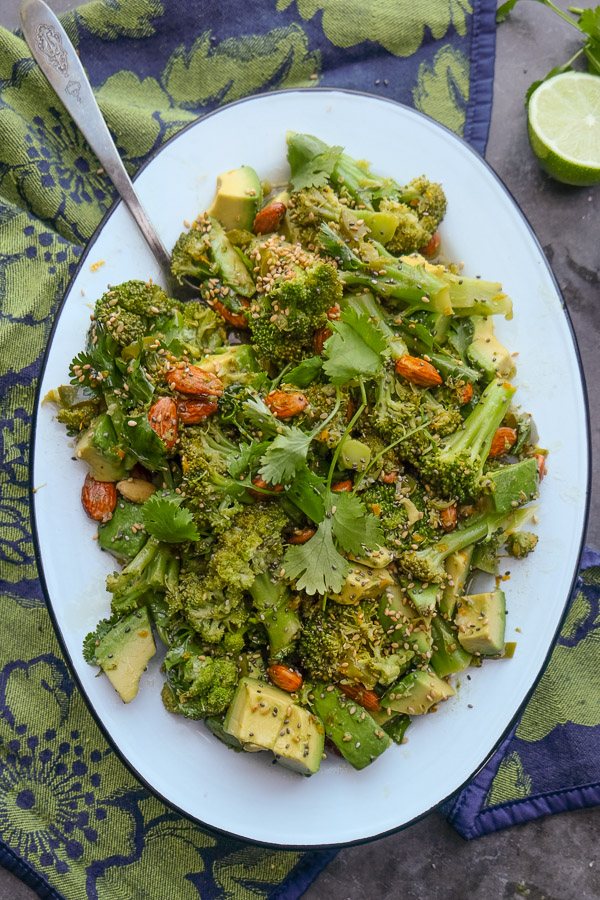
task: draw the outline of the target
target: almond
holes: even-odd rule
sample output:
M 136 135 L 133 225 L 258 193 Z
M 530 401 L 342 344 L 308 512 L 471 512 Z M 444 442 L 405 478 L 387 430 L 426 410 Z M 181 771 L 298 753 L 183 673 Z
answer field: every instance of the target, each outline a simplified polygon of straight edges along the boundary
M 303 680 L 302 675 L 296 670 L 280 664 L 275 664 L 268 667 L 268 673 L 271 680 L 276 686 L 285 691 L 292 693 L 296 691 L 301 687 Z
M 267 234 L 278 230 L 286 214 L 286 207 L 284 203 L 278 201 L 274 201 L 258 212 L 254 219 L 253 228 L 254 233 L 259 234 Z
M 331 329 L 326 326 L 323 326 L 315 331 L 313 338 L 313 350 L 316 355 L 322 355 L 325 341 L 332 335 Z
M 308 405 L 308 401 L 305 395 L 300 392 L 288 392 L 280 390 L 273 390 L 266 396 L 265 401 L 266 404 L 276 418 L 281 419 L 291 418 L 299 413 Z
M 118 482 L 116 486 L 120 494 L 126 499 L 132 502 L 140 504 L 145 502 L 151 496 L 156 492 L 156 487 L 150 482 L 144 479 L 136 478 L 132 477 Z
M 338 482 L 330 487 L 333 492 L 348 492 L 352 491 L 353 487 L 353 482 L 349 479 Z
M 81 497 L 83 507 L 89 517 L 97 521 L 107 521 L 111 516 L 115 508 L 117 500 L 117 490 L 114 483 L 98 481 L 88 473 L 86 476 L 82 490 Z
M 223 393 L 223 384 L 214 374 L 207 372 L 196 366 L 181 362 L 167 372 L 166 378 L 169 384 L 173 389 L 185 394 L 204 397 L 219 396 Z
M 456 527 L 457 521 L 457 509 L 456 505 L 452 505 L 440 511 L 440 521 L 445 532 L 450 532 Z
M 222 303 L 218 300 L 213 300 L 212 305 L 213 309 L 228 323 L 232 325 L 233 327 L 241 329 L 247 329 L 248 325 L 247 316 L 243 313 L 233 313 Z M 242 300 L 242 305 L 246 307 L 250 305 L 247 300 Z
M 167 450 L 172 449 L 177 440 L 178 433 L 177 408 L 174 400 L 170 397 L 162 397 L 151 406 L 148 415 L 148 420 L 152 429 L 162 440 Z
M 341 316 L 341 310 L 338 304 L 334 306 L 329 308 L 326 313 L 329 320 L 339 320 Z
M 372 691 L 368 690 L 361 685 L 350 685 L 340 684 L 339 686 L 343 693 L 344 693 L 353 700 L 365 709 L 372 712 L 381 710 L 381 705 L 378 696 Z
M 394 484 L 397 480 L 398 472 L 392 472 L 390 473 L 386 473 L 381 476 L 382 481 L 387 484 Z
M 535 458 L 538 464 L 538 468 L 539 480 L 541 481 L 547 472 L 546 462 L 546 458 L 544 454 L 535 454 Z
M 190 425 L 197 424 L 216 412 L 218 406 L 216 401 L 193 399 L 190 398 L 186 399 L 177 399 L 176 402 L 177 413 L 181 421 L 185 425 Z
M 461 405 L 465 405 L 467 403 L 472 399 L 473 393 L 473 386 L 468 382 L 459 387 L 458 390 L 459 401 Z
M 422 255 L 426 257 L 430 257 L 434 256 L 437 252 L 439 248 L 440 242 L 440 237 L 439 232 L 436 231 L 433 235 L 428 243 L 419 251 Z
M 442 380 L 441 376 L 435 367 L 430 363 L 423 359 L 405 354 L 396 360 L 396 372 L 408 381 L 419 386 L 428 387 L 442 384 Z
M 493 458 L 504 455 L 510 450 L 517 440 L 517 433 L 515 429 L 506 426 L 502 426 L 497 429 L 492 439 L 490 450 L 488 455 Z
M 307 543 L 313 536 L 316 532 L 316 529 L 309 527 L 297 528 L 287 539 L 287 543 L 293 545 L 301 545 Z

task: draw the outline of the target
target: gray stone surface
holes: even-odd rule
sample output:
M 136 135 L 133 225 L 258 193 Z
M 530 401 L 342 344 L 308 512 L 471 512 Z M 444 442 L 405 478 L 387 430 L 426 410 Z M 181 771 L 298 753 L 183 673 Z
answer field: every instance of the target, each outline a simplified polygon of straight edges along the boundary
M 407 900 L 548 900 L 596 900 L 600 895 L 600 853 L 597 840 L 600 810 L 580 810 L 552 817 L 466 843 L 435 813 L 394 836 L 342 851 L 304 895 L 304 900 L 388 900 L 401 896 Z M 504 181 L 530 221 L 552 265 L 571 316 L 579 344 L 590 395 L 593 458 L 598 458 L 600 439 L 600 401 L 596 386 L 600 381 L 600 357 L 597 350 L 600 333 L 600 280 L 598 252 L 600 189 L 566 188 L 546 178 L 539 170 L 527 143 L 523 97 L 530 82 L 575 53 L 577 33 L 539 4 L 520 4 L 509 20 L 498 29 L 494 106 L 487 160 Z M 36 895 L 0 868 L 0 900 L 28 900 Z M 597 478 L 593 484 L 588 543 L 600 547 L 600 485 Z M 18 25 L 18 0 L 0 0 L 0 24 L 13 28 Z M 56 12 L 78 5 L 72 0 L 49 0 Z M 560 0 L 559 6 L 565 10 L 569 3 Z

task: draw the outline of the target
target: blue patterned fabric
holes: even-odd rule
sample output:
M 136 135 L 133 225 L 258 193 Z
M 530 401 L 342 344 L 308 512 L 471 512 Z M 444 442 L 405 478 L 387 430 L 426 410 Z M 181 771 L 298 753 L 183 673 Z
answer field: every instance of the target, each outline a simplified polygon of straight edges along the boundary
M 444 808 L 449 821 L 465 838 L 469 839 L 549 814 L 600 804 L 600 678 L 598 662 L 598 650 L 600 639 L 600 553 L 586 548 L 567 614 L 550 660 L 520 719 L 489 762 L 460 794 Z

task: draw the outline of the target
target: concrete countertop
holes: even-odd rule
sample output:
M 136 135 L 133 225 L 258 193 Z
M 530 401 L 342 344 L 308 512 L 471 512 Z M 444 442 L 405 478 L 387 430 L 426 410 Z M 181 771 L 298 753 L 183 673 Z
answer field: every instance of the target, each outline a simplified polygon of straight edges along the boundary
M 557 900 L 596 900 L 600 895 L 600 851 L 598 847 L 599 809 L 589 809 L 565 813 L 520 826 L 468 843 L 463 841 L 437 812 L 398 834 L 372 843 L 343 850 L 305 893 L 304 900 L 391 900 L 400 896 L 407 900 Z M 572 56 L 578 45 L 577 32 L 538 3 L 522 3 L 498 29 L 494 101 L 491 130 L 486 158 L 514 196 L 533 227 L 558 280 L 576 332 L 589 391 L 593 458 L 600 457 L 600 394 L 594 389 L 600 381 L 600 302 L 599 217 L 600 187 L 575 189 L 563 186 L 543 176 L 530 150 L 526 133 L 524 95 L 529 84 Z M 32 900 L 36 895 L 9 873 L 0 868 L 0 900 Z M 600 482 L 593 483 L 587 544 L 600 548 Z M 1 0 L 0 25 L 17 28 L 19 0 Z M 57 13 L 79 4 L 72 0 L 47 0 Z M 564 10 L 570 3 L 560 0 L 557 4 Z

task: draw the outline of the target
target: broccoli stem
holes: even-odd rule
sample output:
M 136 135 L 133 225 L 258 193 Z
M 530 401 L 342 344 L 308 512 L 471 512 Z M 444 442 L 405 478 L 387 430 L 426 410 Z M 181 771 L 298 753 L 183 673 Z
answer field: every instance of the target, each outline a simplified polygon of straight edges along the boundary
M 348 424 L 342 435 L 341 439 L 336 447 L 330 466 L 326 486 L 326 491 L 330 490 L 334 472 L 337 464 L 338 459 L 342 449 L 345 438 L 350 434 L 354 426 L 364 411 L 367 405 L 367 397 L 363 378 L 359 375 L 359 380 L 361 392 L 361 404 Z M 323 426 L 319 426 L 320 431 Z
M 463 451 L 468 452 L 473 459 L 478 457 L 482 468 L 488 456 L 493 436 L 505 415 L 510 401 L 516 389 L 508 383 L 497 380 L 489 385 L 483 393 L 479 402 L 464 422 L 463 426 L 451 435 L 440 449 L 440 454 L 445 457 L 452 456 Z
M 455 316 L 491 315 L 498 314 L 504 315 L 507 319 L 512 319 L 512 302 L 509 296 L 503 292 L 501 284 L 480 279 L 454 275 L 447 272 L 441 276 L 449 288 L 449 296 Z
M 339 271 L 339 276 L 347 287 L 357 286 L 366 287 L 385 298 L 402 301 L 414 309 L 430 310 L 434 309 L 445 314 L 452 314 L 452 309 L 448 284 L 419 265 L 399 264 L 395 266 L 387 265 L 383 261 L 377 270 L 368 268 L 364 263 L 363 271 L 350 271 L 343 269 Z
M 273 581 L 269 572 L 258 574 L 249 591 L 255 606 L 268 633 L 270 649 L 270 657 L 274 659 L 284 655 L 296 638 L 301 628 L 300 621 L 295 611 L 289 607 L 289 601 L 292 595 L 289 589 L 281 580 Z

